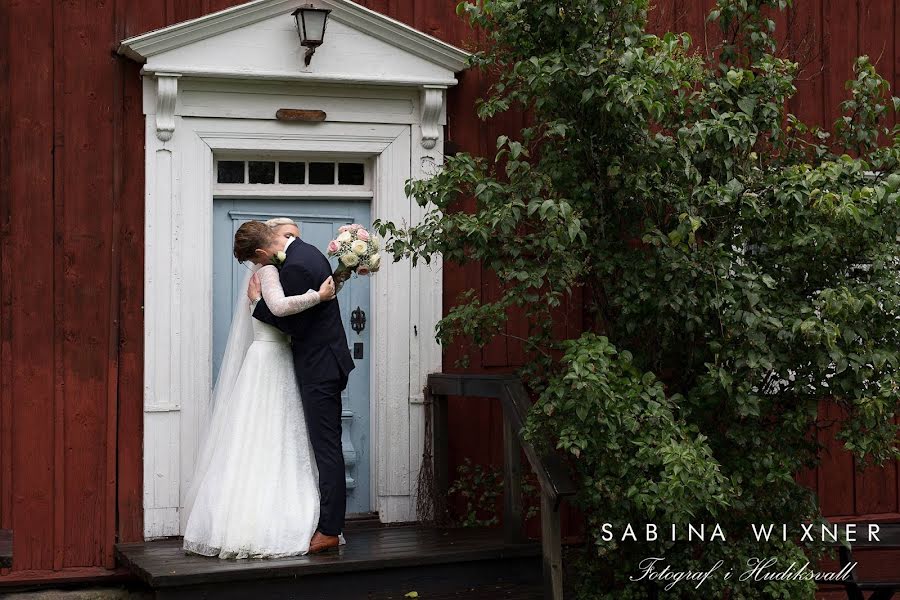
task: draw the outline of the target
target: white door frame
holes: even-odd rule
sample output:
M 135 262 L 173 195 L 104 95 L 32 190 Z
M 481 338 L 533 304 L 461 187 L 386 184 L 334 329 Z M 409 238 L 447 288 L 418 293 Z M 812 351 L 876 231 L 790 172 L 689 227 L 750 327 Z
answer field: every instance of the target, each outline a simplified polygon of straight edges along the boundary
M 316 6 L 330 10 L 326 38 L 308 65 L 291 13 L 303 0 L 254 0 L 248 3 L 121 41 L 119 53 L 142 63 L 145 128 L 145 198 L 144 537 L 177 536 L 182 530 L 181 499 L 190 480 L 211 393 L 213 154 L 224 151 L 310 153 L 329 152 L 370 157 L 376 163 L 372 218 L 414 225 L 423 218 L 423 209 L 404 195 L 405 180 L 429 176 L 442 163 L 443 127 L 446 123 L 446 90 L 466 66 L 470 55 L 462 50 L 348 0 L 312 0 Z M 432 333 L 442 313 L 441 261 L 415 269 L 403 261 L 385 264 L 372 283 L 371 458 L 373 505 L 385 522 L 414 520 L 415 484 L 423 449 L 424 422 L 423 389 L 427 374 L 441 369 L 441 353 Z M 280 108 L 320 110 L 327 115 L 322 123 L 277 121 Z
M 146 539 L 181 534 L 186 516 L 180 506 L 192 476 L 202 430 L 207 420 L 212 383 L 212 260 L 213 155 L 219 151 L 320 153 L 329 152 L 374 158 L 374 193 L 371 218 L 414 224 L 424 216 L 421 208 L 404 195 L 405 180 L 427 176 L 441 161 L 441 128 L 423 131 L 422 116 L 430 123 L 443 122 L 443 88 L 440 92 L 438 115 L 434 115 L 434 90 L 422 94 L 414 88 L 396 89 L 391 95 L 410 103 L 408 123 L 399 123 L 396 114 L 379 121 L 377 111 L 366 113 L 364 97 L 358 113 L 376 122 L 286 123 L 256 118 L 210 118 L 206 116 L 179 116 L 177 108 L 182 102 L 177 75 L 163 75 L 154 80 L 145 76 L 146 149 L 144 367 L 144 529 Z M 441 314 L 441 261 L 413 269 L 407 260 L 386 264 L 372 280 L 371 439 L 372 505 L 384 522 L 415 521 L 415 485 L 424 446 L 424 410 L 422 390 L 428 373 L 441 370 L 441 354 L 432 334 Z M 244 105 L 250 107 L 273 101 L 250 84 L 236 85 L 247 92 Z M 235 102 L 237 89 L 228 90 L 228 102 Z

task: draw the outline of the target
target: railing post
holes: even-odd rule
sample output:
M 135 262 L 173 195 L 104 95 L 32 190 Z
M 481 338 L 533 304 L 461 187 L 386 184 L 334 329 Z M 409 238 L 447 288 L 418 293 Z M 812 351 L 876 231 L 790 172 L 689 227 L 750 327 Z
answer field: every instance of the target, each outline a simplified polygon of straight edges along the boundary
M 522 476 L 520 449 L 517 433 L 511 424 L 509 415 L 504 415 L 504 435 L 503 439 L 504 451 L 504 508 L 503 521 L 505 540 L 509 543 L 517 543 L 524 540 L 523 521 Z
M 542 544 L 543 564 L 544 594 L 545 600 L 563 600 L 563 593 L 562 551 L 560 515 L 550 495 L 545 492 L 541 492 L 541 501 Z

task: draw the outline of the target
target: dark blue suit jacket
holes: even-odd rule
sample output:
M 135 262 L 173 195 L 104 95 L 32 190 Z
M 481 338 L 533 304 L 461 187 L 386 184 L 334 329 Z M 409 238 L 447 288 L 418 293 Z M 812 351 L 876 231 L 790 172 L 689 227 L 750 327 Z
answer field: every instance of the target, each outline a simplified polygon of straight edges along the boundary
M 348 347 L 337 297 L 294 315 L 279 317 L 274 316 L 262 299 L 258 303 L 253 316 L 261 321 L 274 326 L 291 336 L 295 369 L 302 385 L 321 381 L 346 379 L 355 366 Z M 310 289 L 318 290 L 323 281 L 332 275 L 331 267 L 326 257 L 317 248 L 296 237 L 286 251 L 286 259 L 280 271 L 280 280 L 286 296 L 303 294 Z

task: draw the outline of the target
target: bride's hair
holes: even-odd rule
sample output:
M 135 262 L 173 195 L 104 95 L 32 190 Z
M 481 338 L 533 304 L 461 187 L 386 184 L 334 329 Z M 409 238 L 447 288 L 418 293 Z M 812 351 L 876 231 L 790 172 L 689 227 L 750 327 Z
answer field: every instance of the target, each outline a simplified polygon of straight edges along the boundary
M 277 217 L 265 221 L 265 225 L 273 229 L 280 226 L 285 225 L 292 225 L 296 226 L 295 221 L 290 218 L 286 217 Z
M 260 221 L 249 221 L 244 223 L 240 226 L 235 234 L 234 241 L 233 253 L 236 259 L 240 262 L 244 262 L 251 259 L 255 256 L 257 249 L 261 249 L 269 245 L 274 235 L 270 227 Z

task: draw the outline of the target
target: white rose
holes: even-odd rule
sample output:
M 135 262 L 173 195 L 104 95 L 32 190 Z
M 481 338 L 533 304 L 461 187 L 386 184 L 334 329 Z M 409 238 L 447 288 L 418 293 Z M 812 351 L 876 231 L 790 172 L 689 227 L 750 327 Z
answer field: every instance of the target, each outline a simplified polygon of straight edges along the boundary
M 352 252 L 359 256 L 363 255 L 367 252 L 368 248 L 368 244 L 361 240 L 357 240 L 351 243 L 351 248 Z
M 284 262 L 286 259 L 286 253 L 283 251 L 280 251 L 276 252 L 275 257 L 279 262 Z
M 351 252 L 348 252 L 340 257 L 341 263 L 348 267 L 353 267 L 357 265 L 359 261 L 357 255 Z
M 380 254 L 376 253 L 369 257 L 369 264 L 370 270 L 375 271 L 379 269 L 380 265 Z
M 351 241 L 352 237 L 353 237 L 351 233 L 349 231 L 345 231 L 340 233 L 336 239 L 337 241 L 341 243 L 345 243 Z
M 381 249 L 381 238 L 377 236 L 374 236 L 376 237 L 371 238 L 370 243 L 374 250 L 376 250 L 376 251 Z

